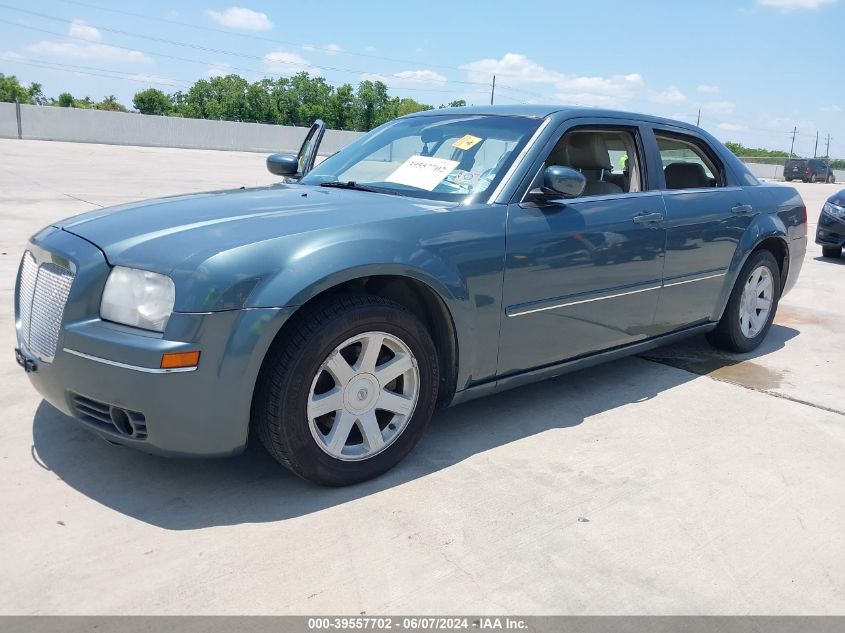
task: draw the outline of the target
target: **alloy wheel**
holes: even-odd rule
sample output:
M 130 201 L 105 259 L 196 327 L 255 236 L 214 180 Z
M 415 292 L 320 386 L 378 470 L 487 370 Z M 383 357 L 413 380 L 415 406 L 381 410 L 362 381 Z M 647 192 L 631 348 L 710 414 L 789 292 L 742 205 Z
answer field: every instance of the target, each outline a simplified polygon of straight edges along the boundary
M 740 328 L 743 335 L 747 338 L 753 338 L 759 334 L 766 325 L 771 311 L 774 290 L 772 273 L 767 266 L 759 266 L 753 270 L 744 287 L 740 301 L 739 312 Z
M 383 332 L 366 332 L 350 338 L 333 350 L 321 365 L 311 384 L 307 405 L 307 416 L 311 433 L 318 446 L 330 456 L 343 461 L 356 461 L 371 458 L 389 447 L 404 431 L 414 411 L 420 393 L 420 377 L 416 359 L 408 346 L 396 336 Z

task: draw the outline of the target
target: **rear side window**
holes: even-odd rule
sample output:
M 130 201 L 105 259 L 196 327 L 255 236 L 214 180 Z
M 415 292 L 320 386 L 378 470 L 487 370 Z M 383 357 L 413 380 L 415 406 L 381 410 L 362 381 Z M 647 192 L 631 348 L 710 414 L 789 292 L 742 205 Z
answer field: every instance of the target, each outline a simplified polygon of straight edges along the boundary
M 666 183 L 666 188 L 672 190 L 683 189 L 724 187 L 724 182 L 721 165 L 717 164 L 717 159 L 696 139 L 681 135 L 656 133 L 655 134 L 659 150 Z

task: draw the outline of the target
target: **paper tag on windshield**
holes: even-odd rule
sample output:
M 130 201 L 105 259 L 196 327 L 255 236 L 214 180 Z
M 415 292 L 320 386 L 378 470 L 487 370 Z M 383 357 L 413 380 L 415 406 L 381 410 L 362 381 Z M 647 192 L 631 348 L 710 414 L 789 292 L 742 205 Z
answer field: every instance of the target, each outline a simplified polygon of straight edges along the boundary
M 386 181 L 430 191 L 434 189 L 445 177 L 457 167 L 458 161 L 415 155 L 407 159 L 404 163 L 385 179 Z
M 453 143 L 452 146 L 458 149 L 463 150 L 469 150 L 477 144 L 482 141 L 482 139 L 469 134 L 467 134 L 462 137 Z

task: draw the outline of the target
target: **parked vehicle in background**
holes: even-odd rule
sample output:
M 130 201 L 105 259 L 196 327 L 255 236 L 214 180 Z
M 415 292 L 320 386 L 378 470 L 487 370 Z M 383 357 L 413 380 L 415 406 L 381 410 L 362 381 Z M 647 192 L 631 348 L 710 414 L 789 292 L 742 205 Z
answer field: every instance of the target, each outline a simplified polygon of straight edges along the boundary
M 806 182 L 822 182 L 835 183 L 835 176 L 828 163 L 820 159 L 790 159 L 785 163 L 784 170 L 784 177 L 786 181 L 799 180 Z
M 385 123 L 315 166 L 324 125 L 315 122 L 298 155 L 272 155 L 267 167 L 286 181 L 275 186 L 174 197 L 99 210 L 58 222 L 33 236 L 21 261 L 16 288 L 17 359 L 47 401 L 109 441 L 170 455 L 226 455 L 242 450 L 253 433 L 280 463 L 304 478 L 326 485 L 350 484 L 379 475 L 401 461 L 419 440 L 436 409 L 704 333 L 715 346 L 739 353 L 756 349 L 769 331 L 781 296 L 795 285 L 806 248 L 806 207 L 793 187 L 761 184 L 729 150 L 702 129 L 670 119 L 595 109 L 539 106 L 494 106 L 431 110 Z
M 829 258 L 839 258 L 845 245 L 845 188 L 837 193 L 829 197 L 822 209 L 817 226 L 816 243 L 822 246 L 823 256 Z

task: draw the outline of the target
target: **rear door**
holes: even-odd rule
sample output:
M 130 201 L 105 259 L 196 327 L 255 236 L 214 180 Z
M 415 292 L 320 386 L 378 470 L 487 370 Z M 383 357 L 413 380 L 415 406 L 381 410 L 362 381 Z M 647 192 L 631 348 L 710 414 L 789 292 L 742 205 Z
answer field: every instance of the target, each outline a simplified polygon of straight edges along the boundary
M 734 179 L 704 138 L 688 130 L 657 126 L 652 128 L 651 142 L 656 148 L 652 155 L 659 156 L 660 163 L 655 170 L 662 179 L 662 192 L 665 208 L 666 251 L 661 295 L 654 325 L 657 333 L 666 333 L 687 326 L 712 320 L 713 313 L 726 282 L 728 269 L 741 238 L 757 211 L 751 204 L 749 194 Z
M 582 197 L 533 203 L 525 195 L 508 206 L 507 242 L 503 296 L 505 309 L 500 333 L 499 376 L 503 376 L 648 338 L 658 300 L 664 252 L 663 201 L 660 192 L 647 190 L 644 154 L 638 125 L 635 121 L 576 120 L 561 127 L 530 171 L 526 192 L 540 185 L 543 169 L 552 163 L 580 169 L 588 179 L 588 189 Z

